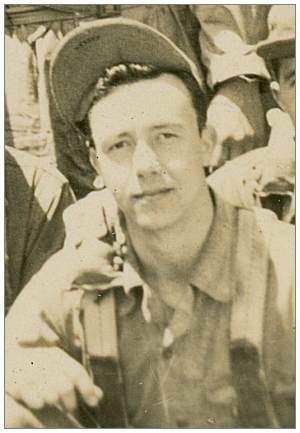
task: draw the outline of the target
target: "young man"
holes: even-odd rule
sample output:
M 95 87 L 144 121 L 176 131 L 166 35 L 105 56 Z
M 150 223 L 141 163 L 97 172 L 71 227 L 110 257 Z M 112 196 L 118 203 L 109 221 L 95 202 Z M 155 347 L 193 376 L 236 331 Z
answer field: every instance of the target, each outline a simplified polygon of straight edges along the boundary
M 293 333 L 291 280 L 292 272 L 292 234 L 290 226 L 280 223 L 264 214 L 259 226 L 253 213 L 232 207 L 223 202 L 208 189 L 202 166 L 202 154 L 205 143 L 205 126 L 206 102 L 196 70 L 188 58 L 165 37 L 151 28 L 130 20 L 109 19 L 89 24 L 69 34 L 57 51 L 52 63 L 52 87 L 58 107 L 70 123 L 84 132 L 91 145 L 91 158 L 107 187 L 102 204 L 108 229 L 96 238 L 94 231 L 54 256 L 21 294 L 7 318 L 6 333 L 6 356 L 7 426 L 33 426 L 172 427 L 269 427 L 294 425 L 294 401 Z M 118 208 L 119 218 L 110 223 L 107 212 L 106 201 Z M 95 212 L 94 219 L 100 221 L 104 218 Z M 43 285 L 43 296 L 37 288 Z
M 294 213 L 295 159 L 295 5 L 272 5 L 268 18 L 269 35 L 267 39 L 259 43 L 256 48 L 258 54 L 263 57 L 270 72 L 271 80 L 270 85 L 273 96 L 277 103 L 279 108 L 270 110 L 267 114 L 267 118 L 271 131 L 268 146 L 251 152 L 236 159 L 217 171 L 207 179 L 209 184 L 224 198 L 232 204 L 248 207 L 263 205 L 273 210 L 281 220 L 293 221 Z

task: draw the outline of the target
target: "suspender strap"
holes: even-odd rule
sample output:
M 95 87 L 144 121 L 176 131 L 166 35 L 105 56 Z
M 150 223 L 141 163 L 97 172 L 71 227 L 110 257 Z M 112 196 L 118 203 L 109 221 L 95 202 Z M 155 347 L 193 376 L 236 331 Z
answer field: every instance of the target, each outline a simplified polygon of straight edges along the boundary
M 262 361 L 262 352 L 265 302 L 269 264 L 269 256 L 266 242 L 253 214 L 248 211 L 240 210 L 237 250 L 238 264 L 237 292 L 232 304 L 231 321 L 231 339 L 230 356 L 233 382 L 238 398 L 238 413 L 242 427 L 247 428 L 256 428 L 279 427 L 267 388 Z
M 123 428 L 128 427 L 122 378 L 119 359 L 116 315 L 114 289 L 103 293 L 86 291 L 82 299 L 83 324 L 85 340 L 85 351 L 86 357 L 85 364 L 95 383 L 103 392 L 104 397 L 95 411 L 90 410 L 93 418 L 97 420 L 97 424 L 103 428 Z

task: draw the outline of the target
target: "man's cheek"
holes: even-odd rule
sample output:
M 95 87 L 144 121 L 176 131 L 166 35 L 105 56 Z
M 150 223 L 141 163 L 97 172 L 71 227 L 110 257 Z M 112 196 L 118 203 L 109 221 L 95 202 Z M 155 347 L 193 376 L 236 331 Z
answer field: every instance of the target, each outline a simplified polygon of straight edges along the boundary
M 126 180 L 125 180 L 127 175 L 125 169 L 121 167 L 117 164 L 111 161 L 106 157 L 104 157 L 100 164 L 100 168 L 103 179 L 106 187 L 111 190 L 112 193 L 119 191 L 122 187 Z
M 174 178 L 183 177 L 190 175 L 193 170 L 195 170 L 195 165 L 197 165 L 195 160 L 188 158 L 177 158 L 179 159 L 175 159 L 168 163 L 166 169 L 169 175 Z M 199 169 L 201 169 L 201 164 L 199 164 Z

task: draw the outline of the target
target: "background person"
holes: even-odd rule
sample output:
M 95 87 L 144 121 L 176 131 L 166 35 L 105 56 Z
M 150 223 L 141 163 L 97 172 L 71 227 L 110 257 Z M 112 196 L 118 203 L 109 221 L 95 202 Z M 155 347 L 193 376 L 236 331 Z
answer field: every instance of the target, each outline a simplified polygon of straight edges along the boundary
M 6 146 L 5 151 L 5 309 L 8 310 L 22 289 L 47 260 L 50 256 L 56 252 L 63 246 L 65 234 L 63 219 L 63 213 L 66 208 L 75 201 L 74 196 L 67 181 L 54 167 L 50 166 L 38 158 L 25 152 Z
M 227 164 L 208 178 L 209 184 L 230 203 L 247 207 L 256 206 L 264 206 L 274 211 L 281 220 L 292 221 L 294 217 L 295 207 L 294 193 L 295 181 L 295 7 L 288 5 L 276 5 L 271 8 L 268 19 L 269 29 L 269 37 L 257 45 L 257 52 L 266 62 L 271 76 L 270 87 L 274 98 L 280 108 L 271 109 L 267 114 L 267 119 L 271 129 L 268 146 L 248 153 Z

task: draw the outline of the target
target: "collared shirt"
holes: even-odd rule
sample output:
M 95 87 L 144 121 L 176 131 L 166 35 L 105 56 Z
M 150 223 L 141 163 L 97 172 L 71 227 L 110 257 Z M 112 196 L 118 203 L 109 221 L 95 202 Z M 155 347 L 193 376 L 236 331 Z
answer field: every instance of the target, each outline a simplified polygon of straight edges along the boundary
M 235 291 L 234 262 L 235 243 L 237 226 L 237 209 L 217 205 L 212 225 L 202 248 L 198 263 L 184 289 L 184 295 L 176 298 L 169 296 L 167 300 L 162 300 L 157 293 L 142 282 L 137 286 L 138 280 L 131 277 L 131 287 L 127 286 L 128 300 L 119 293 L 117 298 L 121 333 L 120 338 L 120 352 L 122 365 L 131 367 L 123 369 L 126 399 L 128 406 L 130 424 L 139 427 L 229 427 L 235 425 L 235 394 L 230 382 L 229 348 L 229 323 L 230 301 Z M 150 320 L 142 311 L 150 309 Z M 127 350 L 134 343 L 135 351 Z M 141 308 L 145 297 L 147 305 Z M 127 267 L 125 273 L 133 272 Z M 220 250 L 216 255 L 216 245 Z M 135 356 L 138 352 L 145 356 Z M 141 289 L 142 284 L 146 291 Z
M 195 428 L 224 427 L 237 427 L 236 410 L 236 395 L 232 385 L 232 375 L 229 359 L 231 306 L 237 286 L 236 267 L 237 258 L 236 241 L 239 211 L 218 199 L 214 220 L 200 254 L 199 261 L 187 284 L 187 297 L 183 297 L 177 304 L 169 305 L 157 296 L 155 291 L 145 285 L 129 263 L 125 263 L 124 270 L 120 278 L 111 285 L 115 287 L 117 310 L 120 360 L 129 424 L 134 427 L 191 427 Z M 63 252 L 48 264 L 23 292 L 8 317 L 6 339 L 12 354 L 16 355 L 21 346 L 16 346 L 15 340 L 31 341 L 31 345 L 36 346 L 42 342 L 33 343 L 41 321 L 55 331 L 59 338 L 59 345 L 76 358 L 80 359 L 78 352 L 78 315 L 74 314 L 79 303 L 81 295 L 80 290 L 70 290 L 71 284 L 66 279 L 66 269 L 63 273 L 65 280 L 60 279 L 57 264 L 63 260 Z M 283 392 L 287 392 L 293 380 L 293 359 L 288 354 L 293 344 L 290 309 L 291 296 L 289 290 L 279 302 L 275 293 L 278 283 L 285 284 L 286 280 L 276 281 L 275 274 L 261 275 L 268 283 L 264 335 L 264 359 L 267 376 L 271 391 L 277 387 L 279 370 Z M 286 237 L 287 225 L 275 226 L 275 234 L 281 236 L 278 260 L 281 261 L 281 252 L 288 259 L 291 240 Z M 286 412 L 284 426 L 294 422 L 291 416 L 292 403 L 288 406 L 281 406 Z M 43 282 L 45 286 L 42 297 L 36 288 Z M 22 306 L 26 301 L 30 315 Z M 8 368 L 13 369 L 12 361 L 7 362 Z M 253 271 L 249 262 L 249 272 Z

